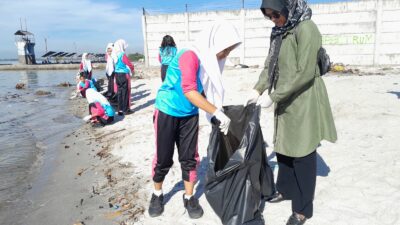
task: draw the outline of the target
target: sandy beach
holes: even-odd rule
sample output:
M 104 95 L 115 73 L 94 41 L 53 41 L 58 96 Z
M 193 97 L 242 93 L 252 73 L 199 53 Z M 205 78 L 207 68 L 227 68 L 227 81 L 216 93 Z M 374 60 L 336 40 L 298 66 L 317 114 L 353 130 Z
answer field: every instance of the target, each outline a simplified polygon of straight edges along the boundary
M 339 140 L 334 144 L 323 142 L 318 151 L 318 173 L 314 216 L 306 224 L 400 224 L 400 214 L 398 210 L 400 195 L 397 191 L 400 187 L 399 174 L 400 168 L 398 147 L 400 143 L 397 137 L 400 130 L 400 109 L 399 100 L 400 78 L 398 69 L 378 68 L 362 68 L 359 74 L 330 74 L 324 78 L 328 90 L 338 132 Z M 141 209 L 147 209 L 152 187 L 150 166 L 154 152 L 154 135 L 152 122 L 153 104 L 157 89 L 161 83 L 157 71 L 143 71 L 144 79 L 132 80 L 132 93 L 134 114 L 128 115 L 122 120 L 110 126 L 94 130 L 98 135 L 109 134 L 107 138 L 111 144 L 109 151 L 120 163 L 130 165 L 132 170 L 129 175 L 123 177 L 121 182 L 127 185 L 127 191 L 137 196 L 131 203 Z M 145 210 L 143 214 L 129 215 L 133 218 L 126 219 L 127 223 L 144 224 L 220 224 L 219 220 L 208 204 L 203 193 L 204 177 L 207 166 L 205 158 L 210 128 L 202 113 L 200 121 L 199 154 L 202 159 L 199 168 L 199 180 L 195 189 L 195 195 L 199 198 L 205 212 L 204 216 L 197 220 L 191 220 L 185 212 L 182 201 L 183 187 L 181 180 L 179 163 L 175 163 L 164 183 L 164 191 L 166 198 L 165 212 L 159 218 L 150 218 Z M 226 93 L 226 104 L 242 104 L 246 92 L 256 83 L 260 69 L 227 69 L 224 73 Z M 266 204 L 264 215 L 267 224 L 284 224 L 291 213 L 289 201 L 278 204 Z M 263 109 L 261 119 L 264 138 L 271 145 L 267 150 L 270 159 L 270 165 L 277 171 L 272 142 L 273 126 L 273 116 L 272 109 Z M 130 185 L 133 183 L 141 188 L 137 189 Z
M 205 160 L 210 127 L 201 112 L 199 139 L 199 153 L 202 160 L 198 169 L 199 179 L 195 188 L 195 193 L 204 209 L 204 216 L 196 220 L 190 220 L 182 204 L 183 185 L 181 178 L 180 167 L 175 153 L 174 159 L 175 163 L 164 181 L 165 210 L 161 217 L 151 218 L 146 211 L 152 190 L 151 167 L 154 151 L 154 133 L 152 121 L 156 92 L 161 83 L 157 68 L 145 69 L 138 67 L 138 73 L 143 79 L 132 79 L 132 96 L 134 113 L 123 117 L 117 117 L 114 124 L 104 127 L 92 127 L 88 124 L 66 137 L 60 147 L 60 155 L 57 159 L 58 165 L 52 176 L 52 181 L 44 192 L 33 201 L 37 209 L 22 219 L 22 224 L 80 224 L 161 224 L 221 224 L 219 219 L 208 204 L 203 193 L 204 178 L 207 165 Z M 400 77 L 398 68 L 361 68 L 359 74 L 348 74 L 334 73 L 324 77 L 328 91 L 338 133 L 338 142 L 333 144 L 324 141 L 318 151 L 318 173 L 314 207 L 314 216 L 306 223 L 311 225 L 324 224 L 346 225 L 363 224 L 400 224 L 400 195 L 398 191 L 400 187 L 400 154 L 398 150 L 400 143 L 398 136 L 400 131 Z M 258 78 L 260 69 L 237 69 L 229 68 L 224 71 L 224 80 L 226 92 L 226 105 L 242 104 L 247 91 L 253 86 Z M 267 225 L 284 224 L 291 213 L 290 201 L 277 204 L 266 204 L 263 214 Z M 273 125 L 273 110 L 263 108 L 260 120 L 265 140 L 271 145 L 266 150 L 275 174 L 277 170 L 272 144 Z M 83 117 L 86 109 L 86 102 L 82 99 L 72 99 L 74 105 L 80 105 L 75 109 L 78 116 Z

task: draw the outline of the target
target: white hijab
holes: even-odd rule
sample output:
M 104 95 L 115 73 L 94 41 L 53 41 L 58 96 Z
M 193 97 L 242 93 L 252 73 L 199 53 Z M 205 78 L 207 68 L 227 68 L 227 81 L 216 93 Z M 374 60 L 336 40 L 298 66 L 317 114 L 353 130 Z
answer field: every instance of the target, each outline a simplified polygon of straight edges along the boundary
M 110 76 L 110 74 L 111 76 L 114 70 L 114 62 L 112 56 L 112 52 L 109 56 L 107 51 L 109 48 L 113 49 L 113 43 L 108 43 L 106 49 L 106 58 L 107 56 L 106 61 L 107 59 L 106 68 L 106 74 Z
M 216 54 L 232 46 L 241 44 L 241 39 L 234 25 L 226 21 L 222 20 L 213 23 L 207 28 L 202 31 L 192 45 L 193 46 L 189 48 L 194 51 L 199 58 L 201 63 L 200 68 L 200 79 L 208 101 L 219 109 L 221 109 L 223 105 L 224 95 L 224 89 L 221 78 L 226 59 L 221 60 L 217 60 Z M 211 115 L 206 114 L 209 119 Z
M 91 103 L 98 102 L 102 105 L 110 105 L 109 101 L 100 93 L 91 88 L 90 88 L 86 90 L 86 98 L 89 104 Z
M 118 57 L 121 52 L 124 53 L 126 49 L 128 46 L 128 45 L 125 40 L 121 39 L 120 39 L 118 40 L 114 43 L 114 45 L 112 55 L 112 57 L 115 63 L 118 61 Z
M 83 70 L 86 71 L 91 72 L 92 70 L 91 61 L 85 57 L 89 56 L 88 55 L 88 53 L 84 53 L 82 54 L 82 58 L 81 62 L 83 66 Z

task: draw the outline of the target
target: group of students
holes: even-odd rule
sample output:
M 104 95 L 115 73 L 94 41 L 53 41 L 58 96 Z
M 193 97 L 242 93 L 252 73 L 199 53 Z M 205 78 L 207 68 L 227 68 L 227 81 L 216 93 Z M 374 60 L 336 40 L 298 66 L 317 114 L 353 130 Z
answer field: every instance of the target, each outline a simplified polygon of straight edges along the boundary
M 114 119 L 115 112 L 107 98 L 111 101 L 117 100 L 118 104 L 117 111 L 119 116 L 120 115 L 131 113 L 131 76 L 134 71 L 134 67 L 126 55 L 125 52 L 127 45 L 125 41 L 120 39 L 113 43 L 109 43 L 106 48 L 106 74 L 108 81 L 107 91 L 105 92 L 105 96 L 99 92 L 102 88 L 98 84 L 93 76 L 93 67 L 91 62 L 87 53 L 83 53 L 78 76 L 77 90 L 83 97 L 87 99 L 89 106 L 90 121 L 95 124 L 99 123 L 103 126 L 112 122 Z
M 292 214 L 288 217 L 287 225 L 300 225 L 313 216 L 313 202 L 316 183 L 316 150 L 321 140 L 336 141 L 337 135 L 326 89 L 317 64 L 317 53 L 322 44 L 320 31 L 311 19 L 311 11 L 305 0 L 263 0 L 260 8 L 263 15 L 275 24 L 272 30 L 270 48 L 264 67 L 255 86 L 249 92 L 244 105 L 262 103 L 266 107 L 275 106 L 275 129 L 273 141 L 279 168 L 276 186 L 277 192 L 272 196 L 260 196 L 260 198 L 267 197 L 268 202 L 277 203 L 286 200 L 292 200 Z M 227 55 L 241 44 L 240 36 L 233 25 L 225 21 L 217 21 L 202 31 L 198 39 L 188 46 L 176 52 L 176 47 L 169 37 L 165 37 L 160 48 L 160 58 L 163 82 L 157 94 L 153 119 L 156 139 L 156 147 L 152 167 L 152 176 L 154 187 L 148 210 L 149 215 L 153 217 L 160 216 L 164 210 L 163 182 L 173 163 L 174 145 L 177 147 L 185 190 L 183 197 L 183 205 L 186 209 L 190 218 L 200 218 L 203 214 L 203 209 L 192 193 L 197 177 L 196 169 L 199 163 L 198 144 L 199 120 L 199 108 L 205 111 L 208 119 L 215 117 L 219 122 L 220 131 L 225 135 L 229 131 L 231 120 L 224 113 L 222 108 L 224 101 L 224 89 L 221 77 Z M 266 91 L 268 93 L 259 98 Z
M 127 43 L 122 39 L 118 39 L 114 44 L 110 43 L 107 45 L 106 52 L 106 74 L 108 81 L 108 88 L 106 96 L 111 98 L 116 96 L 118 104 L 118 115 L 122 115 L 131 113 L 131 78 L 134 72 L 134 67 L 125 53 L 126 48 L 128 47 Z

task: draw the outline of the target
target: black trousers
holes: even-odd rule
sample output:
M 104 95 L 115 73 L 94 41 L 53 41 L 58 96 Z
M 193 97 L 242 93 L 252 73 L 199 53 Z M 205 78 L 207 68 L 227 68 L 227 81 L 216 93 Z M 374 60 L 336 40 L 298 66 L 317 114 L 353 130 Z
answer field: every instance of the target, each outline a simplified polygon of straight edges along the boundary
M 292 211 L 297 213 L 302 214 L 307 218 L 311 218 L 313 214 L 313 202 L 315 190 L 316 182 L 316 172 L 317 168 L 316 159 L 316 151 L 315 151 L 306 156 L 295 158 L 282 155 L 276 152 L 279 169 L 277 180 L 277 184 L 276 184 L 278 192 L 282 194 L 285 198 L 292 201 Z
M 114 78 L 115 74 L 113 72 L 109 77 L 106 73 L 108 80 L 107 92 L 106 96 L 112 97 L 115 93 L 114 92 Z
M 92 79 L 92 72 L 84 71 L 83 72 L 84 78 L 90 80 Z
M 86 98 L 86 89 L 84 89 L 80 91 L 81 94 L 83 98 Z
M 128 85 L 128 80 L 125 73 L 115 73 L 117 86 L 118 86 L 118 92 L 117 90 L 118 98 L 118 111 L 127 112 L 127 111 L 129 108 L 129 104 L 130 98 L 128 90 L 129 86 Z
M 165 80 L 166 74 L 168 67 L 168 65 L 161 65 L 161 76 L 162 82 Z
M 197 166 L 199 162 L 198 147 L 197 149 L 198 141 L 198 115 L 196 115 L 185 117 L 174 117 L 166 114 L 158 110 L 156 110 L 154 114 L 154 124 L 156 136 L 156 152 L 153 161 L 152 169 L 153 181 L 158 183 L 163 181 L 173 164 L 173 158 L 175 143 L 178 150 L 179 160 L 182 172 L 182 179 L 189 182 L 195 182 L 197 178 Z

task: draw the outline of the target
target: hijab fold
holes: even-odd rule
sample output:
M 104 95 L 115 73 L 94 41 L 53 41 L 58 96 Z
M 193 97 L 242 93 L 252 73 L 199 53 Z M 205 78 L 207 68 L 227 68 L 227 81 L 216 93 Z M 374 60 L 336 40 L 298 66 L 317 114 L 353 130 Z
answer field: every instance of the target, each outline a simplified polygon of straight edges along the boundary
M 125 51 L 128 46 L 128 45 L 125 40 L 121 39 L 118 39 L 114 44 L 113 48 L 112 57 L 114 61 L 114 63 L 117 63 L 118 59 L 118 57 L 121 53 L 125 53 Z
M 288 13 L 287 21 L 283 27 L 278 27 L 276 26 L 272 28 L 271 36 L 270 47 L 267 59 L 268 69 L 269 82 L 268 93 L 270 94 L 272 89 L 275 85 L 279 75 L 278 60 L 280 49 L 282 42 L 283 35 L 288 31 L 292 29 L 297 26 L 300 22 L 311 19 L 312 11 L 307 4 L 306 0 L 285 0 L 285 9 Z M 262 7 L 268 5 L 267 2 L 278 1 L 281 0 L 263 0 Z M 263 8 L 260 9 L 263 11 Z
M 91 88 L 88 88 L 86 91 L 86 98 L 89 104 L 91 103 L 98 102 L 102 105 L 110 105 L 109 101 L 100 93 Z
M 231 46 L 235 46 L 235 49 L 241 42 L 240 37 L 235 27 L 230 23 L 223 20 L 215 22 L 201 32 L 198 37 L 189 48 L 190 50 L 194 51 L 200 60 L 200 78 L 207 100 L 219 109 L 222 109 L 224 97 L 224 89 L 221 78 L 226 59 L 218 60 L 216 54 Z M 212 116 L 207 114 L 209 120 Z

